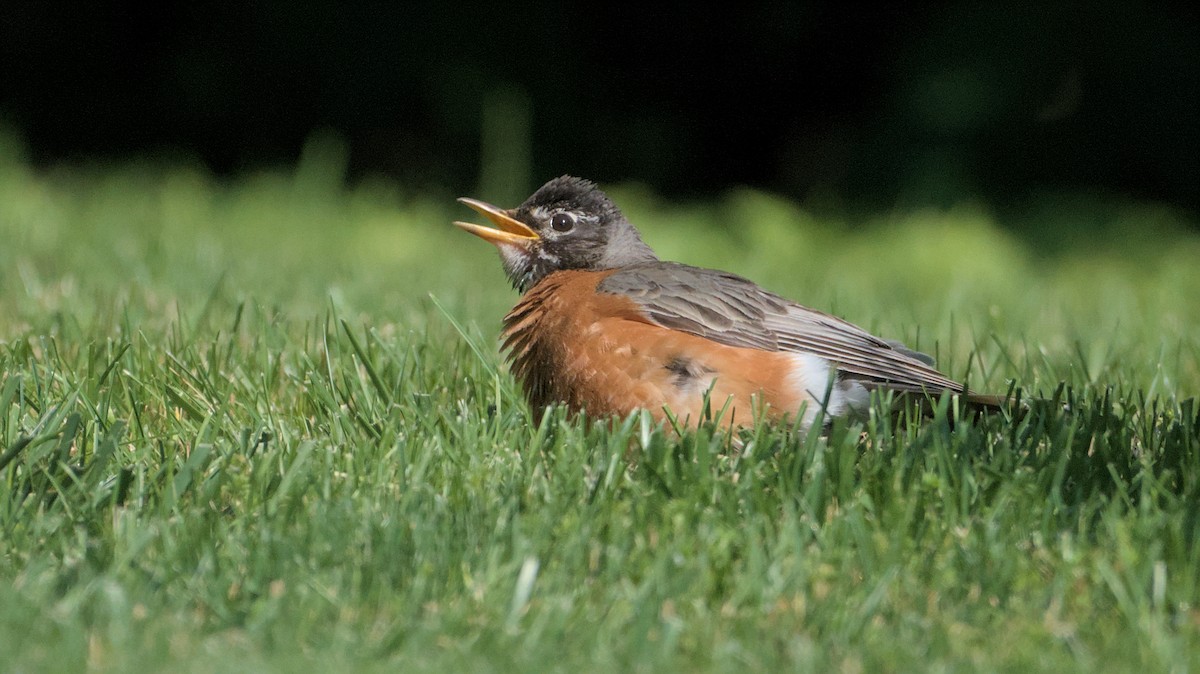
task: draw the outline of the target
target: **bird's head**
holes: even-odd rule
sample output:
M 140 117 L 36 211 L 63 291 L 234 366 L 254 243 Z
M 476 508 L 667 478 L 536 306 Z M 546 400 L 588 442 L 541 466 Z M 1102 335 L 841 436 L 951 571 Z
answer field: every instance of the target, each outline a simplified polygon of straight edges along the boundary
M 485 216 L 495 227 L 459 222 L 455 225 L 496 245 L 501 255 L 506 274 L 519 292 L 525 292 L 548 274 L 562 270 L 598 270 L 614 268 L 657 259 L 653 252 L 642 240 L 637 231 L 610 199 L 590 181 L 563 175 L 546 183 L 516 208 L 506 210 L 475 199 L 459 198 L 461 202 Z

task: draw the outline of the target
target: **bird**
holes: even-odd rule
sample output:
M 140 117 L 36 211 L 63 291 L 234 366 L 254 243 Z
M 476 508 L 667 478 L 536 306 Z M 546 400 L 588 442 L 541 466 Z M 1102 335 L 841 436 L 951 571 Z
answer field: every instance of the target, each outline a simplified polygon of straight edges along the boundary
M 610 197 L 591 180 L 565 175 L 545 183 L 517 207 L 506 209 L 467 196 L 457 200 L 489 220 L 490 226 L 455 220 L 454 225 L 496 246 L 505 273 L 521 298 L 503 320 L 502 348 L 530 406 L 538 411 L 557 404 L 592 418 L 623 417 L 644 409 L 659 421 L 689 425 L 712 419 L 729 428 L 749 427 L 757 419 L 809 429 L 819 419 L 824 428 L 835 418 L 868 413 L 872 391 L 893 391 L 895 396 L 935 399 L 944 394 L 958 395 L 979 408 L 1000 407 L 1003 397 L 978 394 L 934 368 L 934 359 L 897 341 L 880 338 L 843 319 L 784 298 L 737 274 L 660 259 Z

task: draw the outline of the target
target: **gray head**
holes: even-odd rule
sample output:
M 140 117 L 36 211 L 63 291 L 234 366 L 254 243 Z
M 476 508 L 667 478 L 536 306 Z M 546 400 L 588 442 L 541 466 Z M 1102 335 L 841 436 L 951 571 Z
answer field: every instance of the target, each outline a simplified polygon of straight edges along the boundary
M 524 292 L 550 273 L 562 270 L 598 270 L 614 268 L 658 259 L 632 225 L 609 198 L 591 181 L 563 175 L 546 183 L 516 208 L 505 210 L 477 200 L 464 198 L 458 200 L 489 218 L 497 229 L 458 221 L 456 225 L 495 244 L 501 253 L 506 274 L 519 291 Z

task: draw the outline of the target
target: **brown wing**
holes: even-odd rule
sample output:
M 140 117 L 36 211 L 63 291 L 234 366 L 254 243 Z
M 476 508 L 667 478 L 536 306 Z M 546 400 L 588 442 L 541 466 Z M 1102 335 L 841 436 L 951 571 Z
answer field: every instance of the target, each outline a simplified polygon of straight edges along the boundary
M 930 367 L 933 359 L 903 347 L 899 343 L 881 339 L 844 320 L 797 304 L 763 289 L 747 279 L 728 273 L 666 262 L 654 262 L 621 269 L 604 279 L 598 286 L 598 291 L 624 295 L 638 303 L 648 321 L 668 328 L 680 330 L 728 345 L 766 350 L 814 354 L 834 362 L 842 375 L 902 389 L 963 391 L 963 386 Z

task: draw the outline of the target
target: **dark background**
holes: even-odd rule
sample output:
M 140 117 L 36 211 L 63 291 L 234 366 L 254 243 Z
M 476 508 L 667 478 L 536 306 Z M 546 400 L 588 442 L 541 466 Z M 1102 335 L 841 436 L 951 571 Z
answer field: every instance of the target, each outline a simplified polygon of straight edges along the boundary
M 344 140 L 351 177 L 381 172 L 417 189 L 432 186 L 464 193 L 482 183 L 520 195 L 547 178 L 567 172 L 604 181 L 646 182 L 670 197 L 694 199 L 738 183 L 776 191 L 795 199 L 881 206 L 981 198 L 1000 207 L 1043 194 L 1091 194 L 1166 202 L 1192 212 L 1200 206 L 1200 28 L 1194 3 L 1139 4 L 1107 0 L 1077 5 L 1010 7 L 953 2 L 873 7 L 823 0 L 800 3 L 741 2 L 737 9 L 702 10 L 693 2 L 660 4 L 654 11 L 594 2 L 536 4 L 495 3 L 470 10 L 450 3 L 347 4 L 334 0 L 269 0 L 219 3 L 69 2 L 9 1 L 0 20 L 0 120 L 23 136 L 35 165 L 148 157 L 197 161 L 222 176 L 292 162 L 315 131 Z

